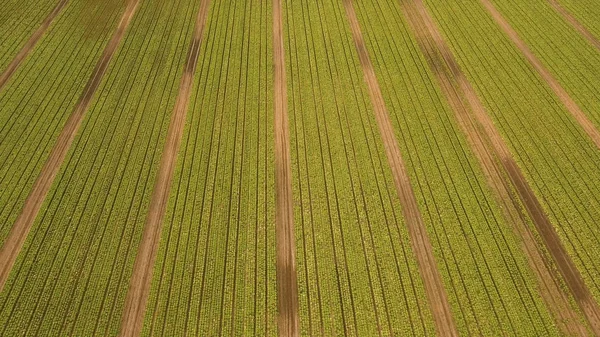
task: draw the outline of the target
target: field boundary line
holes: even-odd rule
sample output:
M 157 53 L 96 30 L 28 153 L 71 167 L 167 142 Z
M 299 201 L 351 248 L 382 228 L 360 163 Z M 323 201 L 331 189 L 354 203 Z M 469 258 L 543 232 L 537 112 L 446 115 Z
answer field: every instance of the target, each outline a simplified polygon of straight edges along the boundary
M 193 81 L 204 33 L 205 24 L 208 16 L 210 0 L 203 0 L 198 11 L 191 44 L 188 53 L 183 75 L 180 82 L 179 91 L 171 118 L 158 173 L 153 191 L 145 224 L 140 244 L 133 268 L 130 284 L 126 298 L 119 335 L 124 336 L 140 336 L 145 315 L 145 311 L 151 285 L 154 263 L 159 246 L 163 220 L 169 198 L 173 175 L 179 149 L 184 130 L 187 112 L 192 91 Z
M 273 0 L 273 46 L 274 68 L 274 116 L 275 158 L 276 214 L 276 269 L 278 313 L 278 332 L 280 336 L 299 336 L 299 310 L 297 276 L 296 269 L 295 238 L 293 212 L 292 179 L 291 161 L 288 118 L 286 73 L 284 49 L 282 0 Z
M 22 62 L 33 49 L 55 19 L 62 11 L 70 0 L 61 0 L 54 8 L 28 40 L 11 62 L 6 69 L 0 76 L 0 91 L 2 89 L 12 76 Z
M 600 133 L 594 124 L 571 97 L 550 72 L 534 54 L 520 37 L 517 32 L 513 29 L 503 16 L 491 2 L 490 0 L 480 0 L 486 10 L 487 10 L 491 17 L 501 29 L 517 47 L 532 66 L 550 87 L 554 93 L 580 125 L 585 132 L 592 140 L 596 147 L 600 149 Z
M 130 0 L 122 16 L 118 26 L 111 39 L 106 46 L 101 57 L 88 81 L 75 109 L 66 122 L 50 154 L 30 192 L 19 216 L 14 223 L 4 244 L 0 251 L 0 291 L 2 290 L 19 253 L 45 199 L 75 137 L 96 90 L 99 86 L 111 60 L 125 33 L 138 7 L 140 0 Z
M 526 218 L 529 216 L 564 280 L 569 288 L 576 302 L 584 313 L 594 332 L 598 334 L 598 308 L 578 271 L 560 241 L 558 235 L 513 157 L 510 151 L 479 98 L 465 76 L 426 8 L 422 0 L 416 0 L 403 4 L 405 15 L 416 37 L 420 47 L 437 79 L 444 94 L 481 165 L 484 170 L 488 183 L 497 195 L 516 231 L 523 238 L 523 244 L 530 266 L 535 265 L 533 269 L 540 284 L 541 295 L 562 331 L 586 335 L 586 328 L 576 322 L 579 315 L 570 308 L 568 297 L 554 284 L 539 279 L 546 275 L 558 276 L 544 263 L 544 267 L 537 265 L 544 255 L 543 250 L 535 241 L 535 237 L 526 224 Z M 520 210 L 523 206 L 527 214 Z
M 600 40 L 595 36 L 580 22 L 564 7 L 556 0 L 548 0 L 549 3 L 554 10 L 568 23 L 575 29 L 593 46 L 600 51 Z
M 394 133 L 392 124 L 367 50 L 364 41 L 358 20 L 351 0 L 343 0 L 343 2 L 355 45 L 363 71 L 364 78 L 372 101 L 376 119 L 393 176 L 396 189 L 401 202 L 404 217 L 408 228 L 412 246 L 417 259 L 420 273 L 424 282 L 425 289 L 438 334 L 445 336 L 458 336 L 458 332 L 456 327 L 447 295 L 433 254 L 433 250 L 426 231 L 426 227 L 418 207 L 417 201 Z

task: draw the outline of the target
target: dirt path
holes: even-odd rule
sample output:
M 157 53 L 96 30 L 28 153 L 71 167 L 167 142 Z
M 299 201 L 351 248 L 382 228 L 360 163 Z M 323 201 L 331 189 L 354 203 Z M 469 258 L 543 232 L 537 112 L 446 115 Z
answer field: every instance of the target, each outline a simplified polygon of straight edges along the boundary
M 570 13 L 556 0 L 548 0 L 550 4 L 563 18 L 566 21 L 574 28 L 592 45 L 600 51 L 600 41 Z
M 94 94 L 100 83 L 113 55 L 120 43 L 131 20 L 138 6 L 139 0 L 130 0 L 124 12 L 120 22 L 110 41 L 106 46 L 101 57 L 94 70 L 73 112 L 66 122 L 60 134 L 27 199 L 19 216 L 13 225 L 9 234 L 0 252 L 0 291 L 3 289 L 9 274 L 30 230 L 32 225 L 49 190 L 76 135 Z
M 282 0 L 273 0 L 273 46 L 275 71 L 274 86 L 275 157 L 276 165 L 275 179 L 276 185 L 276 243 L 277 259 L 276 266 L 278 310 L 278 330 L 279 336 L 299 336 L 298 292 L 296 268 L 295 245 L 293 214 L 293 206 L 291 176 L 291 162 L 289 146 L 290 142 L 289 137 L 287 103 L 287 94 L 286 73 L 284 55 Z
M 535 69 L 546 82 L 571 114 L 577 121 L 599 149 L 600 147 L 600 133 L 595 126 L 559 83 L 543 65 L 539 59 L 534 55 L 517 33 L 509 24 L 502 15 L 493 5 L 489 0 L 481 0 L 481 2 L 498 25 L 517 47 Z
M 379 130 L 383 140 L 386 154 L 391 168 L 395 186 L 402 205 L 403 213 L 408 228 L 413 250 L 417 258 L 420 273 L 424 281 L 425 289 L 432 312 L 438 336 L 458 336 L 458 332 L 452 315 L 450 305 L 433 254 L 433 250 L 411 185 L 393 129 L 391 121 L 367 50 L 364 41 L 358 20 L 351 0 L 344 0 L 343 2 L 363 71 L 364 77 L 374 109 Z
M 189 104 L 194 77 L 208 13 L 210 0 L 202 0 L 196 19 L 193 35 L 193 41 L 188 52 L 183 75 L 180 84 L 175 106 L 171 118 L 157 177 L 151 198 L 150 204 L 140 244 L 134 265 L 121 321 L 120 336 L 140 336 L 143 324 L 147 301 L 151 285 L 154 264 L 159 246 L 162 222 L 166 209 L 173 177 L 174 170 L 183 133 Z
M 597 322 L 598 313 L 593 304 L 593 300 L 580 275 L 561 244 L 557 234 L 519 168 L 511 155 L 510 151 L 460 67 L 421 0 L 416 0 L 403 3 L 403 8 L 408 22 L 431 69 L 433 70 L 443 92 L 455 114 L 460 126 L 485 173 L 486 178 L 514 230 L 522 239 L 522 247 L 536 276 L 541 294 L 547 306 L 554 316 L 558 326 L 566 335 L 587 336 L 587 329 L 580 322 L 578 313 L 570 305 L 569 294 L 565 294 L 560 287 L 561 280 L 565 280 L 578 304 L 587 317 L 596 334 L 598 330 L 594 327 Z M 527 224 L 528 217 L 532 220 L 543 242 L 544 247 L 538 246 L 535 236 Z M 560 274 L 554 272 L 555 266 L 552 261 L 558 266 Z M 521 204 L 525 207 L 527 214 L 523 213 Z M 546 248 L 551 256 L 548 262 Z
M 64 8 L 69 0 L 61 0 L 52 11 L 44 20 L 38 29 L 34 32 L 30 38 L 11 62 L 6 69 L 0 76 L 0 90 L 1 90 L 22 62 L 35 46 L 40 39 L 44 34 L 53 21 Z

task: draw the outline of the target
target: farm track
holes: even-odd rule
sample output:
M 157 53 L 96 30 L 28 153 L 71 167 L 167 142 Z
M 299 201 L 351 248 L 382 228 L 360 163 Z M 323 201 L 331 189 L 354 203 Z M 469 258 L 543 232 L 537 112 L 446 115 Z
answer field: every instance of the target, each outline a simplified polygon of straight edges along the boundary
M 582 24 L 565 8 L 556 0 L 548 0 L 549 4 L 555 9 L 557 13 L 561 15 L 564 19 L 567 22 L 576 30 L 593 46 L 600 51 L 600 40 L 598 39 Z
M 501 14 L 491 2 L 490 0 L 480 0 L 489 13 L 498 25 L 520 50 L 524 56 L 542 77 L 571 114 L 577 121 L 596 146 L 600 149 L 600 132 L 593 123 L 555 78 L 542 63 L 532 52 L 518 34 L 508 23 Z
M 426 230 L 400 151 L 388 112 L 364 42 L 356 14 L 351 0 L 344 0 L 344 5 L 354 41 L 357 50 L 376 116 L 380 133 L 384 143 L 387 157 L 393 173 L 394 181 L 403 209 L 403 213 L 409 229 L 413 250 L 419 262 L 419 269 L 424 282 L 427 295 L 438 333 L 445 336 L 457 336 L 458 332 L 455 325 L 446 293 L 432 252 L 432 248 Z
M 568 285 L 579 306 L 586 315 L 592 328 L 596 329 L 598 314 L 594 302 L 579 273 L 559 240 L 558 236 L 531 188 L 528 184 L 499 133 L 496 129 L 475 92 L 465 77 L 422 2 L 418 0 L 411 5 L 405 5 L 408 20 L 417 36 L 422 50 L 430 66 L 434 71 L 443 90 L 456 115 L 458 120 L 481 164 L 484 168 L 490 184 L 506 208 L 509 217 L 515 221 L 517 231 L 523 238 L 526 252 L 532 267 L 544 256 L 540 247 L 536 252 L 533 247 L 534 235 L 527 230 L 525 214 L 519 214 L 520 202 L 524 206 Z M 569 308 L 568 299 L 562 294 L 556 285 L 544 280 L 544 275 L 552 275 L 551 271 L 538 268 L 534 268 L 542 287 L 543 297 L 564 331 L 586 335 L 585 327 L 577 325 L 576 313 Z M 510 192 L 514 188 L 519 198 L 514 200 Z M 471 117 L 472 112 L 479 126 L 475 126 Z M 468 102 L 470 109 L 463 105 Z M 486 134 L 480 134 L 478 130 L 482 130 Z
M 197 16 L 193 35 L 180 85 L 175 107 L 172 116 L 157 178 L 151 198 L 150 207 L 136 258 L 121 322 L 120 335 L 125 336 L 138 336 L 141 332 L 148 297 L 152 278 L 152 273 L 160 240 L 162 225 L 173 177 L 174 168 L 181 141 L 191 94 L 191 90 L 208 12 L 210 0 L 203 0 Z
M 276 182 L 276 232 L 277 254 L 277 287 L 278 309 L 278 330 L 280 336 L 299 336 L 298 289 L 296 270 L 296 265 L 294 229 L 291 164 L 287 101 L 287 92 L 283 26 L 282 0 L 273 0 L 273 51 L 275 70 L 274 94 L 275 134 Z
M 60 1 L 48 16 L 44 20 L 40 26 L 32 35 L 8 66 L 0 76 L 0 92 L 14 73 L 22 62 L 27 56 L 47 30 L 56 17 L 60 14 L 63 9 L 70 0 L 60 0 Z M 0 283 L 0 290 L 1 288 L 1 281 Z
M 57 140 L 28 197 L 19 216 L 13 225 L 9 234 L 0 251 L 0 292 L 3 288 L 10 272 L 44 200 L 50 188 L 75 137 L 93 96 L 101 81 L 113 55 L 125 33 L 128 26 L 132 19 L 139 4 L 139 0 L 130 0 L 118 26 L 110 41 L 105 48 L 101 58 L 95 68 L 77 105 L 67 121 Z

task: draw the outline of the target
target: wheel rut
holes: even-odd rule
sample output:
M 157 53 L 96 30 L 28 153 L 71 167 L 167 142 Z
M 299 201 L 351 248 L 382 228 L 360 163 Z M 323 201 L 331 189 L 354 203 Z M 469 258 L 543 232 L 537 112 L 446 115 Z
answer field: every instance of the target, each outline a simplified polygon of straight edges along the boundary
M 594 332 L 598 334 L 598 310 L 581 276 L 560 241 L 558 235 L 513 157 L 510 151 L 479 98 L 458 64 L 422 0 L 402 1 L 405 16 L 411 29 L 450 106 L 454 112 L 459 125 L 484 171 L 486 179 L 514 230 L 522 239 L 522 248 L 536 277 L 542 298 L 553 315 L 559 327 L 565 334 L 583 336 L 588 334 L 586 327 L 580 323 L 579 314 L 571 305 L 569 299 L 572 295 Z M 528 225 L 528 221 L 532 222 L 542 241 L 541 245 L 537 243 L 536 236 Z M 565 281 L 570 291 L 565 292 L 558 285 Z
M 187 112 L 189 105 L 195 72 L 202 42 L 209 9 L 210 0 L 203 0 L 198 11 L 192 38 L 192 42 L 189 49 L 184 67 L 184 72 L 180 82 L 179 91 L 171 118 L 156 180 L 153 190 L 142 236 L 134 264 L 129 287 L 121 320 L 120 336 L 140 336 L 150 289 L 154 265 L 159 246 L 163 219 L 165 214 L 181 140 L 183 135 Z
M 377 123 L 384 145 L 387 158 L 390 165 L 396 189 L 401 202 L 404 218 L 407 224 L 413 250 L 416 256 L 420 273 L 424 283 L 425 289 L 436 327 L 437 333 L 444 336 L 458 336 L 458 331 L 456 327 L 447 295 L 433 254 L 433 250 L 426 229 L 401 153 L 385 103 L 367 50 L 364 41 L 358 20 L 351 0 L 343 0 L 346 13 L 363 72 L 364 77 L 375 113 Z
M 122 39 L 138 7 L 140 0 L 130 0 L 122 16 L 119 24 L 111 39 L 106 46 L 99 61 L 87 83 L 83 93 L 73 111 L 67 120 L 47 160 L 41 170 L 32 188 L 18 217 L 13 225 L 3 246 L 0 250 L 0 291 L 2 290 L 18 255 L 35 220 L 45 198 L 57 174 L 77 133 L 85 114 L 114 54 Z

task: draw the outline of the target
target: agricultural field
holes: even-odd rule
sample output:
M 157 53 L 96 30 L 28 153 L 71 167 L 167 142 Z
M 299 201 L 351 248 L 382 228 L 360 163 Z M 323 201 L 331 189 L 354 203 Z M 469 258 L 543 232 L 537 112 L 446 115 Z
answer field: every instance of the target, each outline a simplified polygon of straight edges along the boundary
M 0 0 L 0 336 L 600 336 L 600 161 L 600 5 L 590 0 L 484 0 L 462 1 L 424 0 L 170 0 Z

